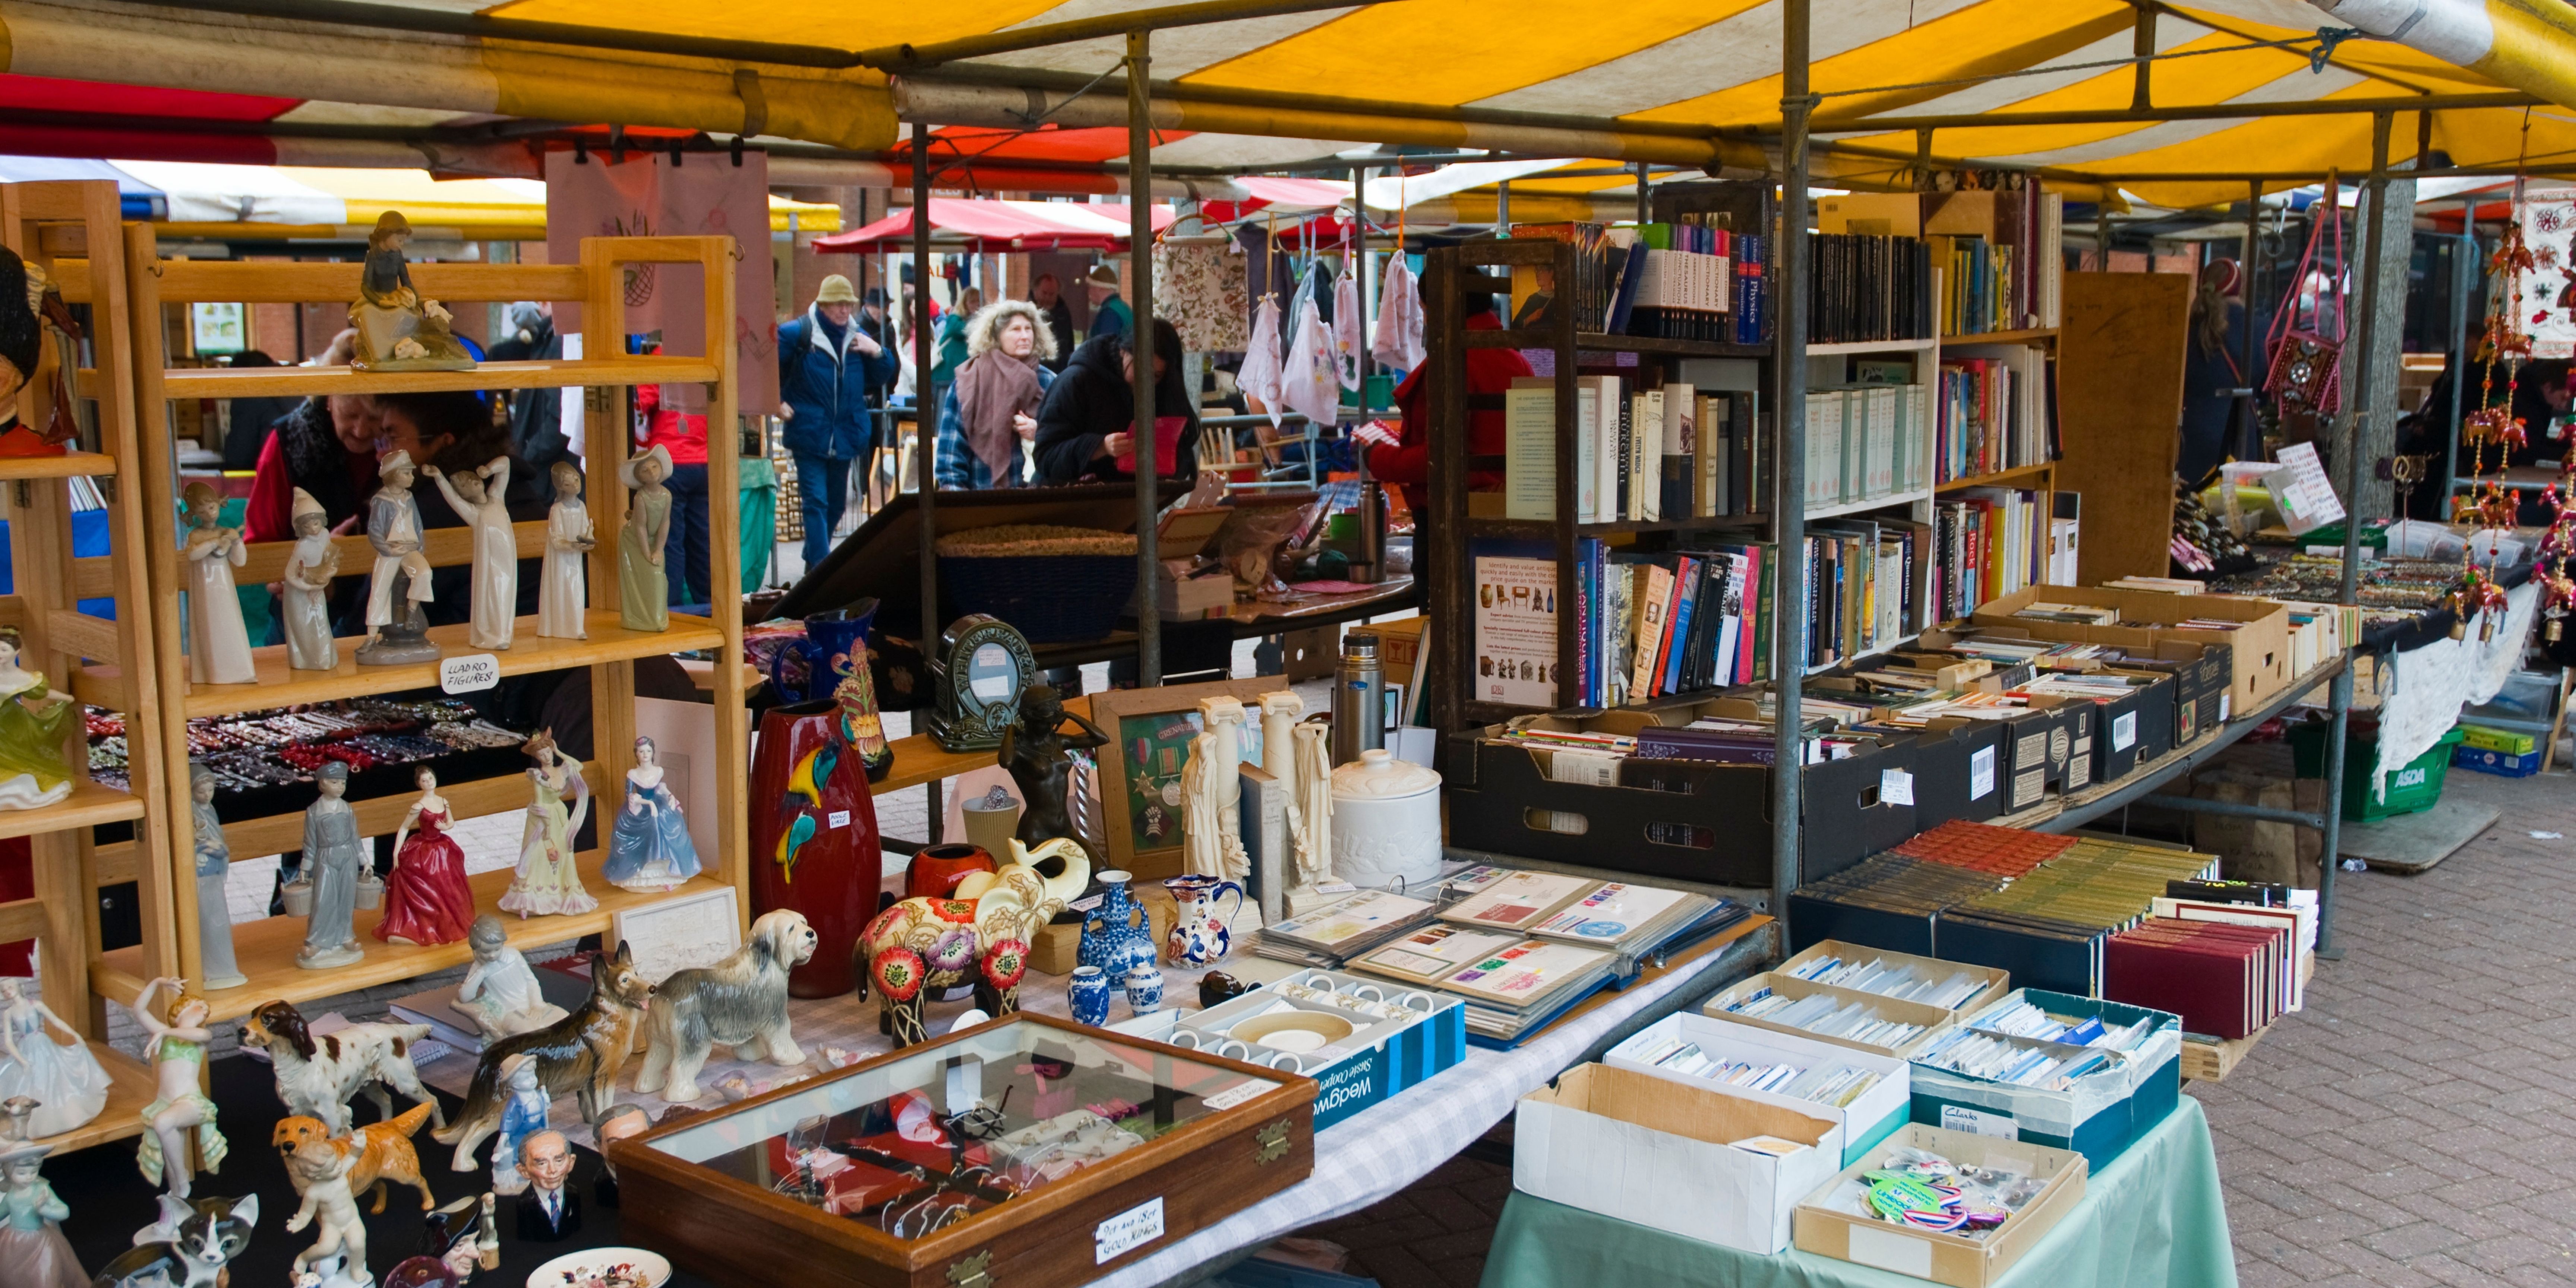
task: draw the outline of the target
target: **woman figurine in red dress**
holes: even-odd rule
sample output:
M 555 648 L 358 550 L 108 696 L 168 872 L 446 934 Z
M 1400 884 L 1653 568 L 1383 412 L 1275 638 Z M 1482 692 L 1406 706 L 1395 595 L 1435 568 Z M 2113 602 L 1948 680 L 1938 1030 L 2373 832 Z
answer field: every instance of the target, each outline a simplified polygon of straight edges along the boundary
M 425 766 L 416 771 L 416 783 L 424 790 L 396 833 L 396 867 L 385 883 L 385 915 L 374 930 L 378 939 L 399 944 L 432 945 L 463 941 L 476 914 L 461 849 L 446 832 L 452 820 L 446 800 L 438 794 L 435 772 Z

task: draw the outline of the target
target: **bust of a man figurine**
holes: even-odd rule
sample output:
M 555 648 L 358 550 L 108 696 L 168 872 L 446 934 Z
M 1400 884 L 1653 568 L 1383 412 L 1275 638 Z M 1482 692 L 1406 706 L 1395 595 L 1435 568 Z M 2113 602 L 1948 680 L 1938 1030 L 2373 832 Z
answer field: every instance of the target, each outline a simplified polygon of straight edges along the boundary
M 517 1197 L 517 1236 L 521 1242 L 556 1242 L 580 1230 L 580 1196 L 567 1185 L 574 1162 L 567 1140 L 559 1131 L 545 1130 L 528 1135 L 519 1144 L 519 1170 L 530 1186 Z
M 594 1181 L 593 1198 L 605 1210 L 619 1207 L 619 1186 L 614 1164 L 610 1160 L 609 1149 L 611 1142 L 641 1135 L 653 1125 L 640 1106 L 630 1103 L 622 1103 L 609 1108 L 594 1130 L 603 1161 L 602 1174 Z

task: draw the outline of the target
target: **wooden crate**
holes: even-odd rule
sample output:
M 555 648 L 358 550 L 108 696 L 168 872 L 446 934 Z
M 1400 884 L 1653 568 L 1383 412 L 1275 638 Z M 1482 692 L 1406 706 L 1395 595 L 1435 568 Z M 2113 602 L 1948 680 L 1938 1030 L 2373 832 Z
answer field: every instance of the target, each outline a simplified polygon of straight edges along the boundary
M 2181 1077 L 2186 1080 L 2214 1082 L 2224 1080 L 2244 1059 L 2268 1031 L 2267 1026 L 2242 1038 L 2208 1040 L 2196 1035 L 2186 1035 L 2181 1047 Z

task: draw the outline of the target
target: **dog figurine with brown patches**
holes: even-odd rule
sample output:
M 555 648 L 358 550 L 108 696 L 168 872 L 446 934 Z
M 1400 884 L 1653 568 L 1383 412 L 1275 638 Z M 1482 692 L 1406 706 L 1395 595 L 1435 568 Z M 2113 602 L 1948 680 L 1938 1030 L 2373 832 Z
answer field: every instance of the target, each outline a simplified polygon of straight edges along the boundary
M 716 1043 L 729 1045 L 741 1060 L 764 1058 L 780 1067 L 802 1064 L 806 1057 L 792 1039 L 787 1007 L 789 971 L 813 958 L 819 939 L 803 915 L 791 910 L 772 910 L 754 921 L 749 941 L 713 966 L 676 971 L 658 986 L 650 1022 L 651 1038 L 634 1088 L 641 1093 L 659 1093 L 672 1104 L 694 1101 L 702 1094 L 696 1079 Z
M 634 1050 L 654 988 L 633 965 L 630 947 L 621 941 L 614 953 L 593 959 L 591 996 L 571 1014 L 541 1029 L 490 1042 L 482 1052 L 464 1106 L 454 1123 L 432 1132 L 438 1142 L 454 1146 L 453 1171 L 475 1171 L 477 1150 L 499 1127 L 508 1099 L 499 1071 L 507 1057 L 524 1052 L 536 1058 L 539 1081 L 549 1098 L 575 1094 L 584 1120 L 593 1124 L 615 1100 L 616 1080 Z
M 305 1020 L 293 1005 L 280 999 L 259 1006 L 241 1030 L 241 1044 L 266 1050 L 274 1068 L 278 1093 L 290 1112 L 320 1119 L 333 1135 L 346 1135 L 351 1127 L 348 1102 L 363 1089 L 378 1108 L 380 1120 L 394 1117 L 388 1085 L 430 1109 L 432 1122 L 445 1125 L 434 1096 L 423 1086 L 409 1052 L 431 1032 L 425 1024 L 356 1023 L 320 1037 L 311 1034 Z
M 372 1214 L 382 1214 L 387 1207 L 389 1181 L 418 1189 L 422 1211 L 432 1210 L 435 1200 L 422 1175 L 412 1137 L 427 1120 L 434 1105 L 416 1105 L 390 1121 L 362 1126 L 352 1134 L 361 1151 L 347 1181 L 353 1192 L 373 1191 Z M 284 1155 L 292 1155 L 298 1146 L 309 1140 L 331 1139 L 331 1134 L 319 1118 L 290 1116 L 278 1120 L 271 1143 Z M 289 1167 L 290 1180 L 298 1174 Z

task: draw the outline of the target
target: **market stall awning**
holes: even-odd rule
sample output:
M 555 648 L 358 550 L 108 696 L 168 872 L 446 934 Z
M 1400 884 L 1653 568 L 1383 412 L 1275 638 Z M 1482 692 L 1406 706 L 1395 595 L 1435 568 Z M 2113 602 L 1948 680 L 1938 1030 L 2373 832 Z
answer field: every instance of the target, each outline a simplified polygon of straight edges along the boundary
M 542 240 L 546 230 L 546 186 L 542 181 L 517 179 L 439 180 L 422 170 L 295 167 L 128 160 L 92 163 L 78 174 L 46 172 L 68 163 L 39 158 L 0 157 L 0 178 L 117 177 L 130 206 L 139 195 L 154 208 L 138 216 L 158 219 L 168 234 L 212 237 L 315 238 L 363 235 L 385 210 L 400 210 L 422 235 L 470 240 Z M 837 231 L 842 220 L 838 206 L 794 201 L 770 196 L 771 230 Z
M 943 250 L 965 250 L 980 253 L 1070 250 L 1124 250 L 1128 244 L 1131 214 L 1127 203 L 1082 203 L 992 199 L 976 200 L 933 197 L 929 203 L 932 241 Z M 913 210 L 908 207 L 856 230 L 816 239 L 815 250 L 842 253 L 909 249 L 913 236 Z M 1150 216 L 1154 230 L 1168 229 L 1175 217 L 1171 206 L 1152 206 Z

